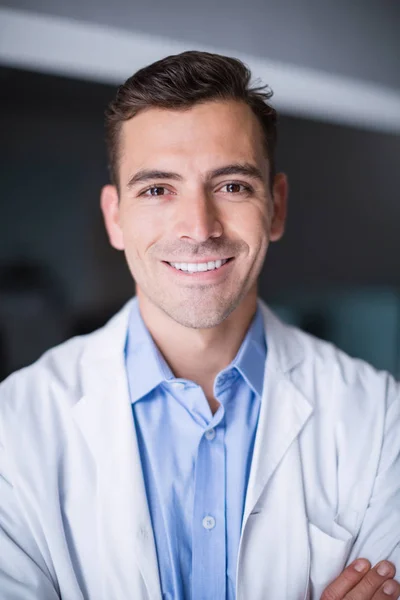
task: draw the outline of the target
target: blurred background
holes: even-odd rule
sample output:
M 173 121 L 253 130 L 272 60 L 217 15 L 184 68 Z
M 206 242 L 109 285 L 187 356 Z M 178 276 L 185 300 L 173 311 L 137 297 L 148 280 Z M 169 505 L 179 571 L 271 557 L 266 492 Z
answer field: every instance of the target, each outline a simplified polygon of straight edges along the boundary
M 270 249 L 260 284 L 260 293 L 283 318 L 400 377 L 400 3 L 387 0 L 290 0 L 204 1 L 192 4 L 181 0 L 114 1 L 0 0 L 0 378 L 38 358 L 45 350 L 71 336 L 88 332 L 103 324 L 135 291 L 122 255 L 109 248 L 99 209 L 99 190 L 108 181 L 102 116 L 118 85 L 139 68 L 166 55 L 193 48 L 214 51 L 241 57 L 258 77 L 274 89 L 274 104 L 280 112 L 278 167 L 288 173 L 290 184 L 289 219 L 285 238 Z

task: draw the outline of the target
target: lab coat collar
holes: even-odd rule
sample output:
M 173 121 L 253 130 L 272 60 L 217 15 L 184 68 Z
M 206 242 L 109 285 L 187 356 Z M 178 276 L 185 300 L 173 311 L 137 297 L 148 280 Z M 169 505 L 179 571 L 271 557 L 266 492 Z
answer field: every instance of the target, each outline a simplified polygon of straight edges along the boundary
M 278 373 L 285 374 L 302 363 L 305 357 L 303 346 L 298 341 L 296 336 L 292 334 L 292 327 L 284 323 L 272 312 L 264 301 L 260 299 L 258 302 L 263 314 L 266 336 L 268 343 L 269 354 L 267 366 L 269 371 Z

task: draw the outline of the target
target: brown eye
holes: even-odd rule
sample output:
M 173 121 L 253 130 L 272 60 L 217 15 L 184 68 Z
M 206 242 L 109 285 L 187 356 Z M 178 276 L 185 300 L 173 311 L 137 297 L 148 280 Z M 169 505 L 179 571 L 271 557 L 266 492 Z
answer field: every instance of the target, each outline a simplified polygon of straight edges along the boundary
M 151 188 L 147 191 L 149 192 L 151 196 L 157 196 L 164 195 L 165 193 L 165 188 L 161 186 L 155 186 Z
M 231 183 L 226 185 L 226 188 L 229 193 L 240 193 L 241 189 L 243 186 L 237 183 Z
M 238 194 L 249 193 L 251 192 L 251 188 L 248 186 L 238 182 L 231 182 L 225 185 L 219 190 L 223 192 L 234 195 Z

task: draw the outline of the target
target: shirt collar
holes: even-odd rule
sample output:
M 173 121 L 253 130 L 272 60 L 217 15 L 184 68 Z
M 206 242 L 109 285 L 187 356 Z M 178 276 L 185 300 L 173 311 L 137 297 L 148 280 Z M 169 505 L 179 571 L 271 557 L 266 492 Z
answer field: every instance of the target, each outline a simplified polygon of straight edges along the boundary
M 253 391 L 261 397 L 263 388 L 265 364 L 267 353 L 267 347 L 265 335 L 265 329 L 262 311 L 258 304 L 256 313 L 251 323 L 246 335 L 236 356 L 230 365 L 224 371 L 230 370 L 236 368 Z
M 174 379 L 174 375 L 156 345 L 141 316 L 137 297 L 132 304 L 128 326 L 128 333 L 125 348 L 126 366 L 128 375 L 130 396 L 132 404 L 144 397 L 163 382 Z M 267 350 L 263 317 L 259 304 L 257 310 L 245 337 L 235 358 L 220 374 L 230 372 L 236 369 L 253 391 L 261 397 L 263 388 L 264 372 Z
M 174 378 L 173 373 L 160 352 L 145 324 L 140 313 L 139 305 L 137 297 L 133 303 L 129 318 L 127 339 L 125 348 L 126 364 L 128 375 L 130 396 L 132 404 L 139 400 L 163 382 Z

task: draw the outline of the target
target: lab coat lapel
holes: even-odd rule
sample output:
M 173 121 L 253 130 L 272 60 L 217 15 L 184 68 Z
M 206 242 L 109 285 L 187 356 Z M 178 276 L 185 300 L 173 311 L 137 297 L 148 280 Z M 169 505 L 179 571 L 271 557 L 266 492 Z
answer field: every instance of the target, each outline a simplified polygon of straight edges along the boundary
M 297 438 L 312 413 L 312 406 L 292 381 L 292 375 L 305 359 L 302 346 L 296 342 L 296 337 L 261 303 L 264 316 L 268 348 L 260 413 L 245 503 L 245 508 L 239 547 L 236 589 L 238 600 L 273 598 L 299 599 L 307 597 L 308 577 L 310 562 L 308 543 L 308 529 L 301 459 Z
M 129 308 L 129 304 L 107 327 L 94 334 L 88 343 L 82 362 L 82 384 L 84 395 L 74 408 L 74 417 L 86 441 L 95 461 L 97 472 L 97 519 L 100 544 L 101 566 L 99 577 L 103 578 L 104 600 L 111 598 L 129 598 L 138 587 L 138 571 L 134 568 L 136 563 L 146 586 L 149 600 L 160 600 L 161 596 L 156 552 L 131 407 L 124 363 L 124 348 Z
M 298 368 L 304 360 L 304 351 L 292 335 L 288 334 L 287 327 L 276 318 L 263 302 L 261 302 L 265 325 L 268 350 L 264 378 L 264 386 L 254 450 L 246 498 L 243 524 L 253 510 L 262 492 L 290 446 L 300 433 L 302 429 L 312 412 L 312 406 L 297 387 L 293 384 L 289 375 L 292 370 Z

